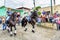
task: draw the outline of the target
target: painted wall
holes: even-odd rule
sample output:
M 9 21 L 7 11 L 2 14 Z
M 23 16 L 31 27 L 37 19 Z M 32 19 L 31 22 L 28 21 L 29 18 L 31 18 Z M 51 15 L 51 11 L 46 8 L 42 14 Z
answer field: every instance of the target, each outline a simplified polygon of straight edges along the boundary
M 59 14 L 60 12 L 60 5 L 55 5 L 57 6 L 53 6 L 53 12 L 54 14 L 57 10 Z M 51 13 L 51 7 L 50 6 L 48 7 L 41 8 L 38 10 L 42 12 L 43 10 L 46 11 L 50 11 Z

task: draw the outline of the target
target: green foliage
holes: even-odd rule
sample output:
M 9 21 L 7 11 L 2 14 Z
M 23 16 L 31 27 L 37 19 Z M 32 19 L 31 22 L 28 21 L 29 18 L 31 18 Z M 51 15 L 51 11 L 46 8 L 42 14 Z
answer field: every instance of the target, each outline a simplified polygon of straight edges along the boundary
M 41 13 L 42 12 L 38 11 L 38 15 L 41 15 Z
M 36 7 L 32 9 L 34 10 L 32 11 L 37 10 L 38 11 L 38 15 L 41 15 L 41 13 L 38 9 L 42 8 L 39 6 Z
M 36 9 L 34 10 L 37 10 L 42 7 L 38 6 L 34 8 Z
M 38 6 L 32 9 L 34 10 L 32 11 L 37 10 L 42 7 Z

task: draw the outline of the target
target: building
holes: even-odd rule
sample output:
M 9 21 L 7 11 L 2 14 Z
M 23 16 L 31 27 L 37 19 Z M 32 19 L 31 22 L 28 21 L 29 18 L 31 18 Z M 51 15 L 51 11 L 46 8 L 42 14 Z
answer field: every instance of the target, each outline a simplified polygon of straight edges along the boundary
M 47 12 L 51 12 L 51 7 L 49 5 L 48 7 L 40 8 L 39 11 L 42 12 L 43 10 Z M 55 5 L 57 6 L 53 6 L 53 12 L 54 14 L 57 10 L 60 14 L 60 5 Z
M 7 16 L 6 12 L 6 8 L 7 7 L 3 6 L 1 7 L 0 8 L 0 17 L 4 16 L 5 18 Z
M 29 8 L 23 7 L 17 8 L 19 10 L 23 9 L 25 12 L 30 12 L 31 9 Z
M 32 10 L 30 8 L 22 7 L 16 9 L 19 10 L 23 10 L 23 12 L 21 12 L 22 17 L 27 16 L 30 14 L 30 10 Z

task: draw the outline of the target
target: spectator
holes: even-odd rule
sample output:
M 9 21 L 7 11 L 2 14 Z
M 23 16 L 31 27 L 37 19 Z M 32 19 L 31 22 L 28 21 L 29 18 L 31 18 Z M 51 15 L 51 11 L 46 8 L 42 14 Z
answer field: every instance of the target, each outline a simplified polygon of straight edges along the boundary
M 3 26 L 2 24 L 2 29 L 5 30 L 6 28 L 5 19 L 6 18 L 2 17 L 2 22 Z
M 60 16 L 59 16 L 56 21 L 57 26 L 57 30 L 60 30 Z
M 47 13 L 43 10 L 42 14 L 45 15 Z
M 51 14 L 49 14 L 49 22 L 53 23 L 52 22 L 53 18 L 53 15 Z
M 57 18 L 58 16 L 57 17 L 58 11 L 56 11 L 53 16 L 53 18 Z

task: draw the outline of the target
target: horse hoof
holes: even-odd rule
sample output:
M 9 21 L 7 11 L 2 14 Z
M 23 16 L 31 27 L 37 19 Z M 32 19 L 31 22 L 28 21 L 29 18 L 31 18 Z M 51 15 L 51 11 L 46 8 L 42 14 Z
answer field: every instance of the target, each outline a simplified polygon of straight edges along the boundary
M 34 32 L 36 31 L 32 30 L 33 33 L 36 33 Z
M 7 30 L 9 34 L 9 32 L 11 31 Z
M 16 33 L 14 33 L 14 36 L 16 36 Z
M 26 32 L 27 31 L 27 27 L 24 31 Z
M 11 33 L 10 36 L 13 36 Z

